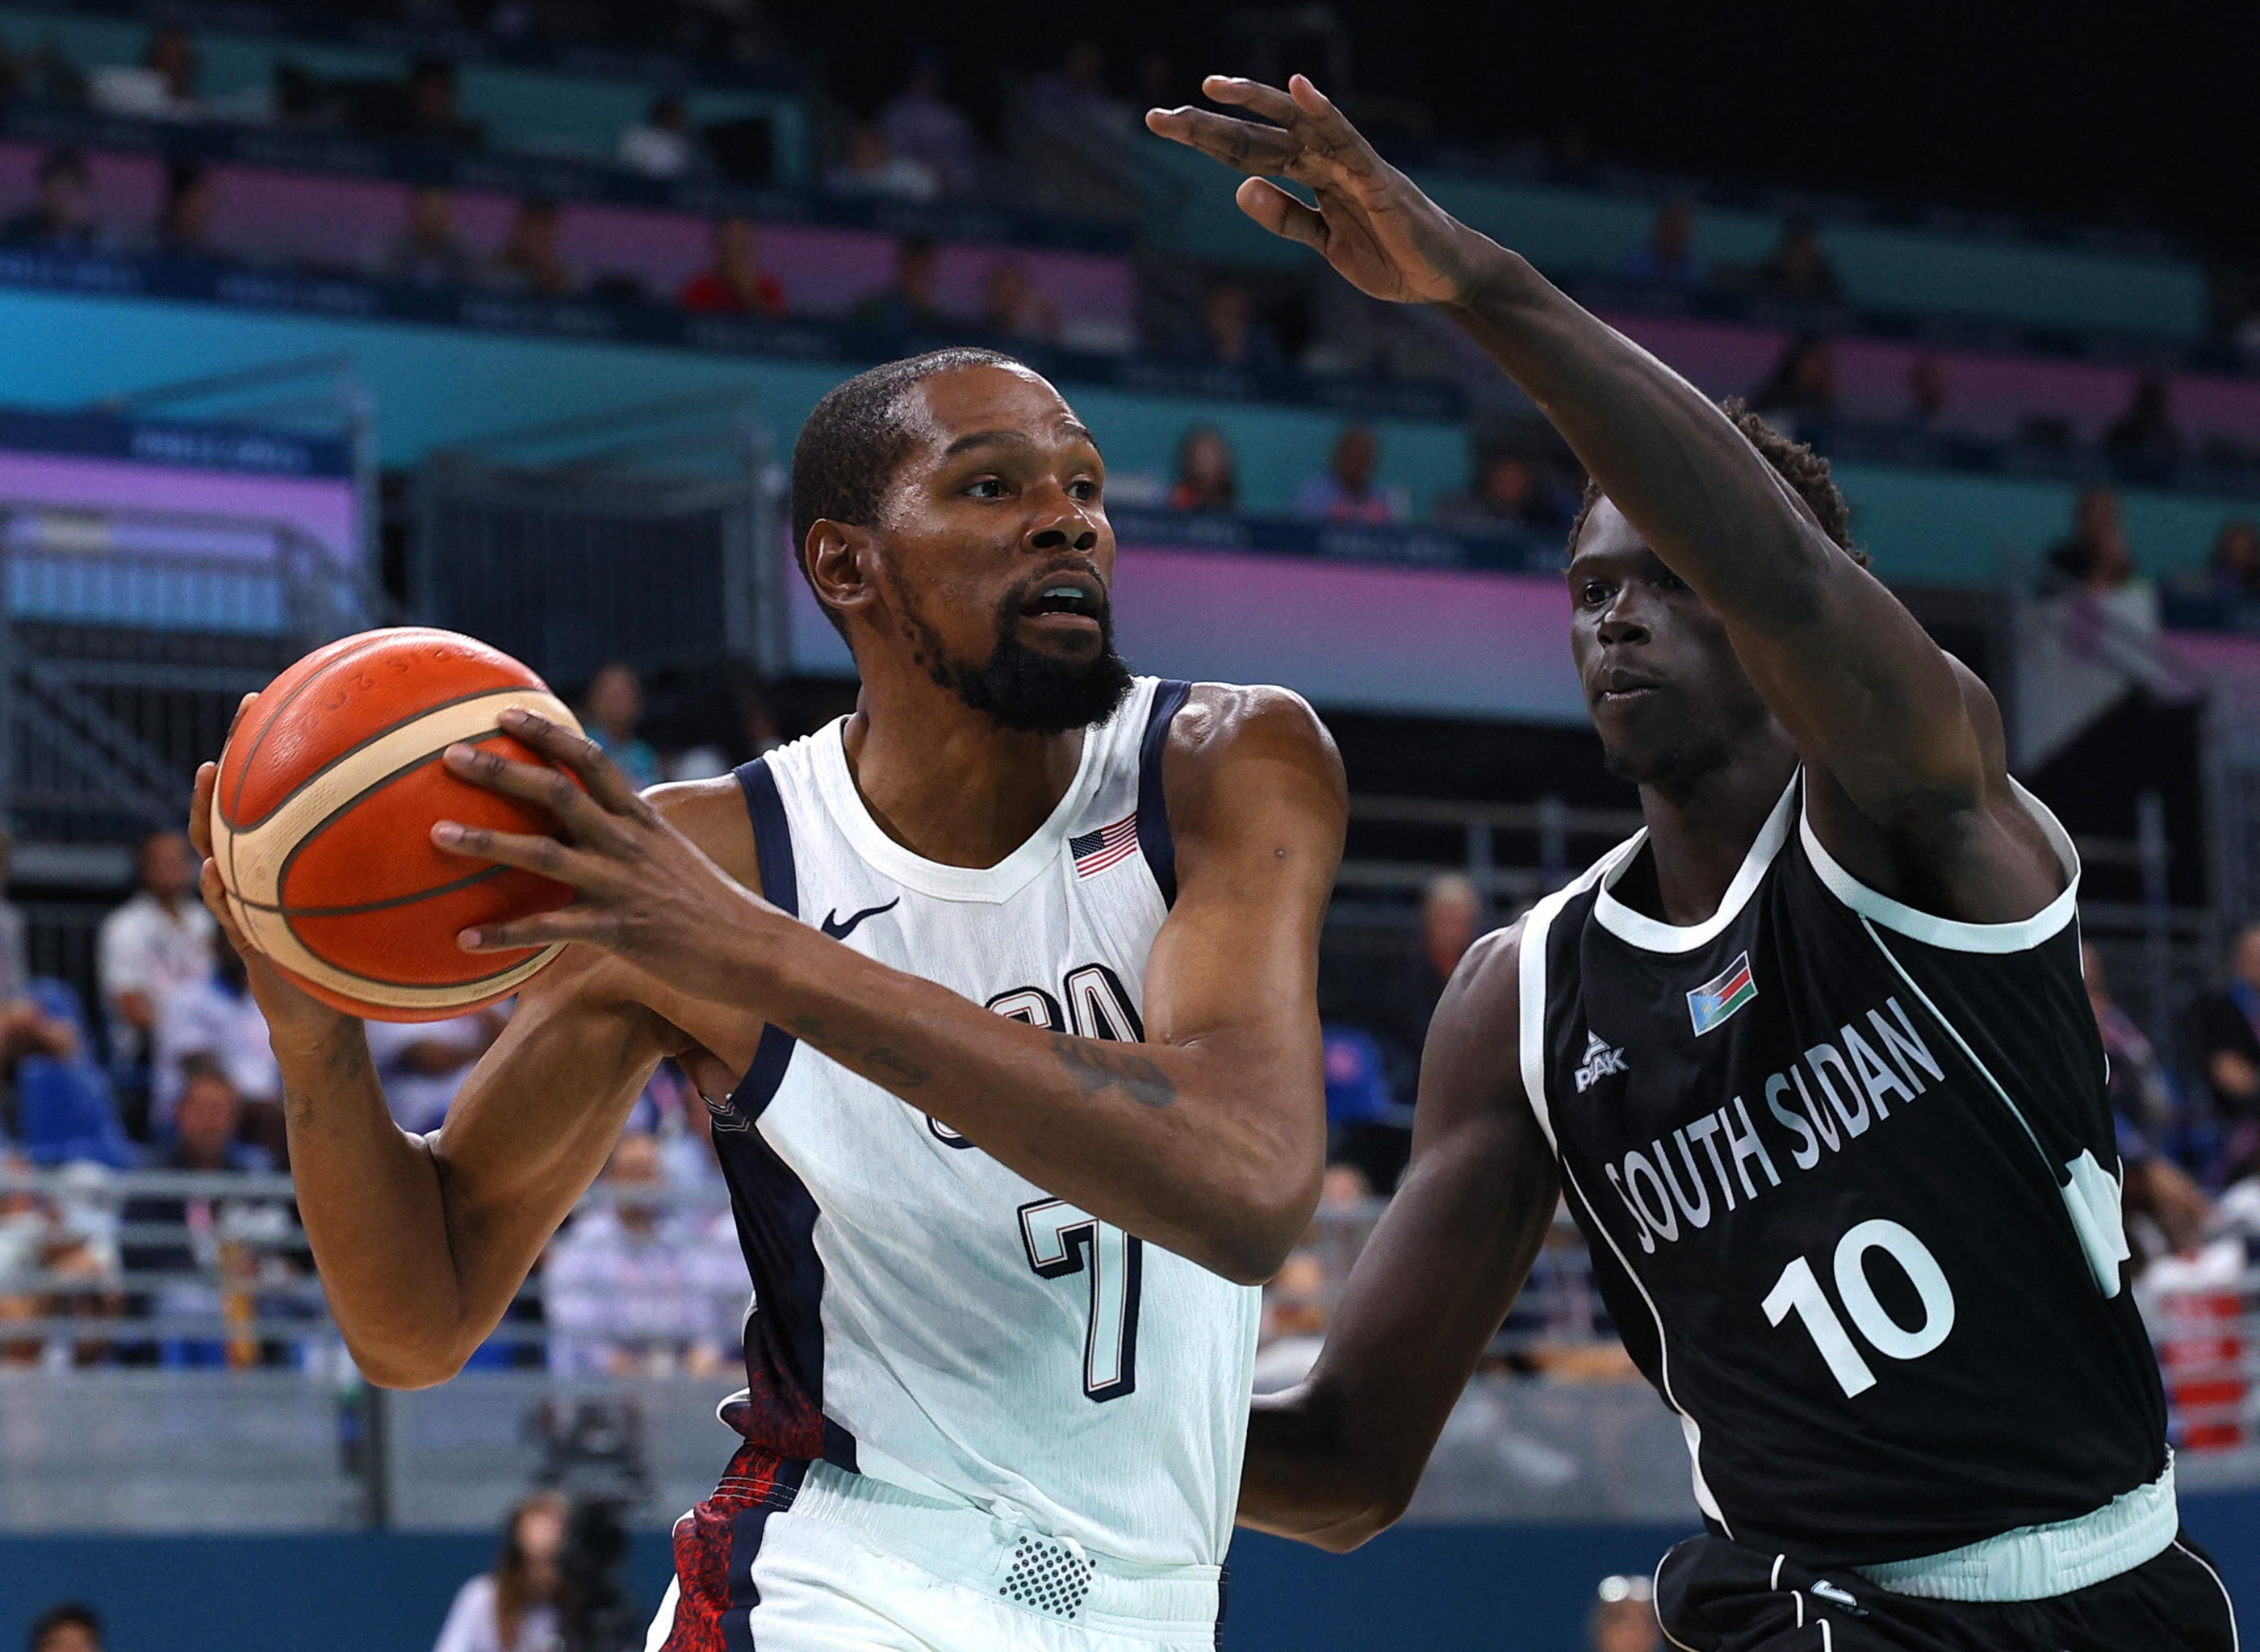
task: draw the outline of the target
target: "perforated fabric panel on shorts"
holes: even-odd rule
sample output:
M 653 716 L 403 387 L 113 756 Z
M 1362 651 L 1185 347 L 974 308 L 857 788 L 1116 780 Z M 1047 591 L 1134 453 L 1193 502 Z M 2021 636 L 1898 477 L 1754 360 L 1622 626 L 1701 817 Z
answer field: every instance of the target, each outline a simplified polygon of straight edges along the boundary
M 1095 1570 L 1093 1563 L 1065 1546 L 1025 1534 L 1017 1541 L 1008 1577 L 998 1588 L 999 1595 L 1032 1609 L 1072 1620 L 1089 1593 Z

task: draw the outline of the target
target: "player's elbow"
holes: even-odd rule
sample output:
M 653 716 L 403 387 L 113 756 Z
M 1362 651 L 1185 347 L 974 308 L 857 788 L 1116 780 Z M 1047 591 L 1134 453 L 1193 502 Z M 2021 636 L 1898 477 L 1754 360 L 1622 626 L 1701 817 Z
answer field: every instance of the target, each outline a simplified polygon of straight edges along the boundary
M 1250 1177 L 1217 1235 L 1212 1269 L 1237 1284 L 1262 1285 L 1277 1277 L 1307 1230 L 1318 1198 L 1320 1167 L 1313 1166 L 1306 1175 L 1298 1168 L 1280 1166 L 1261 1176 Z
M 342 1338 L 357 1370 L 371 1384 L 389 1390 L 411 1391 L 433 1387 L 449 1381 L 463 1369 L 476 1344 L 458 1347 L 455 1340 L 427 1335 L 411 1337 L 359 1334 L 341 1326 Z

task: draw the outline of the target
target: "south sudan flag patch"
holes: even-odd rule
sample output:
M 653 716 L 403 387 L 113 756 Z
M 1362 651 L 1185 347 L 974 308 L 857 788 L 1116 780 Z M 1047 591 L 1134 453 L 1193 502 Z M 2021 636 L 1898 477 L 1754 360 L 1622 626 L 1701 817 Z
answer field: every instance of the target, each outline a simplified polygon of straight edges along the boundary
M 1686 995 L 1694 1033 L 1699 1037 L 1718 1027 L 1758 995 L 1747 951 L 1738 955 L 1720 975 Z

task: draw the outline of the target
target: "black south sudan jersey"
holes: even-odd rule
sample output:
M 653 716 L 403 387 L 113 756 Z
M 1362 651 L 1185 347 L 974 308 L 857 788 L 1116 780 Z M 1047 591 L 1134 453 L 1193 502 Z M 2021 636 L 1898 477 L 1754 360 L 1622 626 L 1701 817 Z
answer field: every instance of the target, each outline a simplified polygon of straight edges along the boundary
M 1979 926 L 1928 917 L 1865 889 L 1834 862 L 1805 824 L 1794 783 L 1770 819 L 1713 919 L 1691 928 L 1663 925 L 1618 902 L 1609 889 L 1644 847 L 1638 837 L 1533 910 L 1523 932 L 1520 983 L 1522 1076 L 1562 1161 L 1570 1209 L 1589 1239 L 1602 1293 L 1634 1360 L 1684 1420 L 1699 1505 L 1724 1535 L 1815 1565 L 1863 1565 L 1939 1554 L 2014 1528 L 2083 1517 L 2166 1471 L 2164 1405 L 2157 1369 L 2128 1286 L 2104 1053 L 2082 986 L 2076 919 L 2077 860 L 2060 826 L 2029 797 L 2065 865 L 2066 891 L 2029 921 Z

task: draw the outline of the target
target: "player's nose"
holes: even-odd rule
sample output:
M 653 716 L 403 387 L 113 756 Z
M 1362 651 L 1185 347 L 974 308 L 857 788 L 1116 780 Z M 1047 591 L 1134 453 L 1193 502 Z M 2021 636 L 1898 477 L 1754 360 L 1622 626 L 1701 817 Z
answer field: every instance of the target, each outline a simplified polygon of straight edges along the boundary
M 1053 500 L 1041 503 L 1030 523 L 1026 540 L 1028 547 L 1037 552 L 1055 554 L 1063 550 L 1087 554 L 1095 549 L 1098 542 L 1098 529 L 1092 512 L 1081 502 L 1062 492 Z
M 1642 643 L 1649 640 L 1651 633 L 1642 604 L 1629 586 L 1619 592 L 1601 616 L 1596 628 L 1596 638 L 1605 646 L 1618 646 Z

